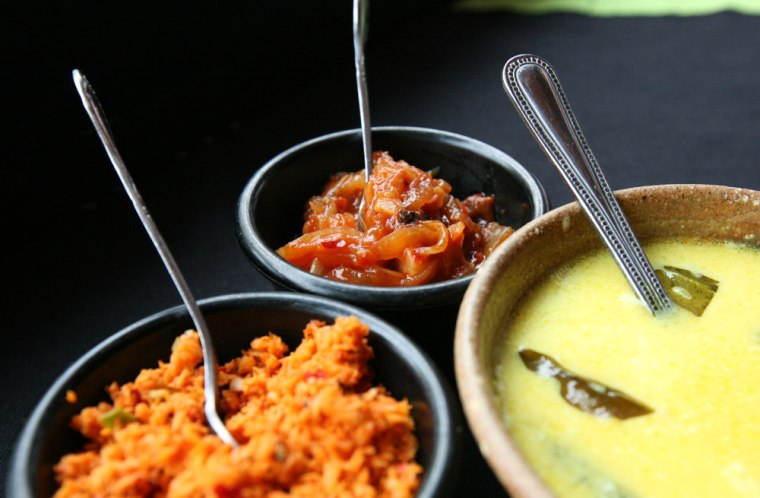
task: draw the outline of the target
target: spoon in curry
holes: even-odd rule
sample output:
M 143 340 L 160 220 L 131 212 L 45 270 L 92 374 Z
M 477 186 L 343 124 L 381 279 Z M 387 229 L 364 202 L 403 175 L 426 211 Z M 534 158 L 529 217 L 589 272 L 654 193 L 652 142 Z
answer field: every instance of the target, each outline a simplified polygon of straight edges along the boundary
M 186 306 L 199 335 L 203 358 L 204 372 L 204 410 L 209 427 L 227 444 L 237 448 L 237 442 L 227 429 L 219 415 L 217 407 L 219 396 L 217 380 L 217 361 L 211 336 L 204 318 L 173 256 L 149 213 L 145 204 L 135 185 L 117 148 L 103 111 L 93 89 L 84 75 L 75 69 L 73 73 L 74 82 L 83 104 L 124 187 L 127 192 L 140 219 L 165 265 Z
M 604 176 L 575 118 L 555 71 L 548 62 L 535 55 L 525 54 L 516 56 L 508 60 L 503 71 L 503 86 L 519 114 L 536 140 L 567 183 L 633 289 L 652 314 L 656 316 L 664 314 L 674 309 L 673 301 L 661 284 Z
M 366 79 L 364 48 L 367 36 L 367 27 L 369 0 L 353 0 L 353 39 L 357 89 L 359 104 L 365 176 L 365 184 L 369 182 L 373 167 L 372 158 L 371 131 L 369 108 L 369 102 Z M 363 215 L 365 208 L 365 198 L 362 194 L 357 215 L 357 228 L 361 231 L 365 230 Z

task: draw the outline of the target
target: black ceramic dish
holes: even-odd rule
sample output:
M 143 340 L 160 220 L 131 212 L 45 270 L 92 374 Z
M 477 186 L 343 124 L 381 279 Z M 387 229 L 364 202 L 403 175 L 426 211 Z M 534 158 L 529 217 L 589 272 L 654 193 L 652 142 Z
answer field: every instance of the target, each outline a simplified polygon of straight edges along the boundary
M 332 174 L 342 171 L 359 171 L 362 167 L 362 147 L 359 129 L 330 134 L 298 145 L 278 155 L 257 171 L 245 187 L 238 202 L 237 217 L 238 238 L 242 248 L 259 271 L 284 288 L 330 297 L 376 310 L 402 310 L 437 307 L 459 303 L 473 276 L 414 287 L 390 288 L 363 286 L 333 281 L 303 271 L 279 257 L 274 250 L 299 236 L 303 223 L 304 208 L 309 198 L 319 192 Z M 373 150 L 386 150 L 397 160 L 402 159 L 422 169 L 440 168 L 439 177 L 449 182 L 456 197 L 461 198 L 480 192 L 495 195 L 497 218 L 500 223 L 517 228 L 548 211 L 548 199 L 542 187 L 534 177 L 511 157 L 488 145 L 467 137 L 437 130 L 408 127 L 380 127 L 372 129 Z
M 220 363 L 238 355 L 254 337 L 272 331 L 277 333 L 293 348 L 300 342 L 303 328 L 310 319 L 317 318 L 330 322 L 337 316 L 353 314 L 370 326 L 370 343 L 376 354 L 371 364 L 375 375 L 375 381 L 383 384 L 397 397 L 405 397 L 411 401 L 420 447 L 418 458 L 425 470 L 418 496 L 428 498 L 443 496 L 454 487 L 459 429 L 461 425 L 458 408 L 454 405 L 448 387 L 425 354 L 396 329 L 378 318 L 359 309 L 328 299 L 292 293 L 260 293 L 223 296 L 199 302 L 214 338 Z M 179 306 L 153 315 L 119 332 L 97 346 L 63 373 L 44 396 L 27 422 L 14 449 L 7 481 L 6 497 L 11 498 L 37 498 L 51 495 L 55 487 L 51 468 L 64 453 L 81 450 L 84 441 L 69 425 L 70 418 L 84 407 L 105 399 L 104 387 L 113 380 L 124 381 L 133 379 L 141 368 L 154 367 L 160 359 L 168 359 L 172 343 L 181 332 L 192 326 L 184 307 Z M 78 401 L 71 405 L 64 400 L 68 388 L 77 391 Z

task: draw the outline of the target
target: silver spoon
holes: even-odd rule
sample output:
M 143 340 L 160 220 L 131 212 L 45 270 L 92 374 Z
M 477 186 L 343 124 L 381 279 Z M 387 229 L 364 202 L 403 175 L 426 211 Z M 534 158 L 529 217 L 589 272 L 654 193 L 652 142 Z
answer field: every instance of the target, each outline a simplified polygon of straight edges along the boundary
M 135 185 L 117 148 L 103 111 L 93 89 L 84 75 L 75 69 L 73 73 L 74 82 L 86 110 L 117 173 L 154 245 L 158 251 L 187 308 L 200 337 L 204 367 L 204 410 L 209 426 L 226 444 L 237 447 L 237 442 L 229 432 L 218 414 L 217 407 L 219 396 L 217 381 L 217 362 L 211 336 L 204 318 L 179 268 L 163 238 L 149 213 L 145 204 Z
M 354 0 L 353 7 L 353 38 L 356 78 L 361 123 L 365 176 L 365 183 L 369 182 L 373 167 L 372 161 L 371 128 L 365 66 L 364 47 L 367 36 L 367 25 L 369 0 Z M 362 194 L 357 217 L 357 226 L 361 232 L 365 230 L 363 215 L 365 207 L 365 200 Z
M 674 304 L 655 274 L 653 269 L 592 153 L 574 116 L 555 72 L 549 63 L 537 56 L 528 54 L 516 56 L 508 60 L 503 71 L 503 85 L 512 102 L 536 140 L 563 177 L 613 256 L 631 286 L 653 315 L 658 316 L 674 309 Z

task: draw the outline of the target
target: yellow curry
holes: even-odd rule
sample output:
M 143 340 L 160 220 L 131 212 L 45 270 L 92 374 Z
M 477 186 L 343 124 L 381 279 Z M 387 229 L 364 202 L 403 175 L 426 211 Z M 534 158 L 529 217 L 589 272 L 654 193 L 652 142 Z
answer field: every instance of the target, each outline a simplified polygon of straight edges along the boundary
M 719 281 L 718 290 L 700 317 L 680 307 L 672 315 L 654 319 L 633 294 L 611 257 L 605 252 L 595 253 L 555 272 L 525 298 L 510 323 L 496 382 L 505 424 L 526 458 L 559 497 L 649 498 L 654 497 L 760 497 L 760 250 L 735 244 L 676 241 L 661 241 L 645 247 L 655 269 L 670 264 Z M 571 398 L 580 394 L 573 379 L 587 382 L 581 397 L 595 394 L 619 401 L 621 397 L 641 408 L 627 417 L 612 416 L 608 411 L 583 410 Z

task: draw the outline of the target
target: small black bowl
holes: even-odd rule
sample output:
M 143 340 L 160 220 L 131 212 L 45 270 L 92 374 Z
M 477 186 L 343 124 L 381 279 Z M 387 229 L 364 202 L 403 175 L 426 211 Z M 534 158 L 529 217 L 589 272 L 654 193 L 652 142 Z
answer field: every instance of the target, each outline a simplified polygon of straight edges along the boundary
M 305 205 L 309 198 L 319 193 L 332 174 L 343 171 L 357 171 L 362 169 L 362 150 L 361 135 L 358 129 L 329 134 L 292 147 L 274 158 L 258 170 L 245 187 L 238 201 L 237 216 L 237 233 L 240 245 L 258 270 L 283 288 L 325 296 L 359 305 L 375 311 L 420 309 L 459 304 L 472 276 L 413 287 L 375 287 L 338 282 L 311 274 L 282 259 L 275 250 L 301 235 Z M 461 199 L 472 194 L 482 192 L 495 195 L 497 219 L 502 224 L 518 228 L 547 211 L 549 203 L 545 192 L 535 177 L 509 156 L 486 144 L 464 136 L 438 130 L 408 127 L 379 127 L 372 130 L 373 150 L 386 150 L 397 160 L 404 160 L 422 169 L 440 168 L 439 177 L 452 184 L 452 194 Z
M 457 478 L 456 464 L 461 417 L 448 386 L 424 353 L 393 326 L 362 310 L 328 299 L 300 294 L 278 292 L 229 295 L 200 301 L 200 305 L 214 338 L 214 343 L 221 363 L 240 354 L 253 338 L 274 331 L 292 348 L 300 343 L 304 326 L 313 318 L 332 322 L 336 316 L 355 315 L 370 327 L 369 341 L 375 352 L 371 365 L 377 382 L 386 386 L 396 398 L 408 398 L 412 405 L 419 445 L 418 460 L 425 469 L 418 496 L 429 498 L 446 495 Z M 14 449 L 6 485 L 6 497 L 11 498 L 32 498 L 50 496 L 55 488 L 52 467 L 64 454 L 82 449 L 84 441 L 69 425 L 71 418 L 83 408 L 105 399 L 104 387 L 113 381 L 133 380 L 142 368 L 155 367 L 159 359 L 168 360 L 174 338 L 193 325 L 185 309 L 180 305 L 148 317 L 117 333 L 95 347 L 65 371 L 48 390 L 28 420 Z M 77 393 L 78 401 L 72 404 L 64 401 L 69 388 Z

